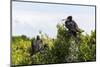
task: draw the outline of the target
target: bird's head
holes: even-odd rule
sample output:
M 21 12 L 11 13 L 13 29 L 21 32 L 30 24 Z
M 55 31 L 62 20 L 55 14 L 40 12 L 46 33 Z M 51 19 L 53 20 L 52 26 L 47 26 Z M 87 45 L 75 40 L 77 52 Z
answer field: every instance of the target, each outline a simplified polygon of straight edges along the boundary
M 68 16 L 67 19 L 67 21 L 72 21 L 72 16 Z
M 38 40 L 40 40 L 40 36 L 38 34 L 36 38 Z
M 67 18 L 61 20 L 64 21 L 72 21 L 72 16 L 68 16 Z

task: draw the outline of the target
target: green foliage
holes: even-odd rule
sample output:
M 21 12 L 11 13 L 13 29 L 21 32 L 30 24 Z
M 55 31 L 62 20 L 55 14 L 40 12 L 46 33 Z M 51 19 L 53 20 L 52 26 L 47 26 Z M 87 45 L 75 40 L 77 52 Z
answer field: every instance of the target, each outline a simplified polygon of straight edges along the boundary
M 80 61 L 95 61 L 96 59 L 96 31 L 93 32 L 92 30 L 91 35 L 88 35 L 84 36 L 83 42 L 81 46 L 80 45 L 80 50 L 79 57 Z
M 31 42 L 28 40 L 24 38 L 23 40 L 23 37 L 17 36 L 19 37 L 13 37 L 12 40 L 13 38 L 12 43 L 12 64 L 15 65 L 20 65 L 31 64 L 31 60 L 29 52 L 29 50 L 31 47 Z
M 34 38 L 30 39 L 24 35 L 20 36 L 13 36 L 12 39 L 12 64 L 15 65 L 24 65 L 28 64 L 26 65 L 35 64 L 45 64 L 58 63 L 62 63 L 69 62 L 67 63 L 74 62 L 79 62 L 94 61 L 96 60 L 96 31 L 91 31 L 91 34 L 82 35 L 84 34 L 82 34 L 83 30 L 80 29 L 81 33 L 76 33 L 79 35 L 75 38 L 74 36 L 69 36 L 68 31 L 65 27 L 64 24 L 58 24 L 57 27 L 57 36 L 56 38 L 52 38 L 48 37 L 48 35 L 40 33 L 41 34 L 41 38 L 43 42 L 43 45 L 47 45 L 48 47 L 44 49 L 44 51 L 43 52 L 39 52 L 32 56 L 30 56 L 31 46 L 31 41 L 33 41 L 36 39 Z

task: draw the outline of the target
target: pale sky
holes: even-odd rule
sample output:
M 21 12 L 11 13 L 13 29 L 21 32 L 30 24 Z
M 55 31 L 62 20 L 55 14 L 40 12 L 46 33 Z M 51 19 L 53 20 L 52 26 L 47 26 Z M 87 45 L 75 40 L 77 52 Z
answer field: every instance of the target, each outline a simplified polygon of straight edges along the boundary
M 94 30 L 95 28 L 95 7 L 93 6 L 85 6 L 73 5 L 69 5 L 53 4 L 39 3 L 23 2 L 13 2 L 12 5 L 12 33 L 14 36 L 17 35 L 25 35 L 29 37 L 33 37 L 37 35 L 38 35 L 40 30 L 44 33 L 48 34 L 49 37 L 56 37 L 57 33 L 57 30 L 56 25 L 59 23 L 65 23 L 61 21 L 63 19 L 70 15 L 73 16 L 73 20 L 75 20 L 79 27 L 80 28 L 84 30 L 85 31 L 84 33 L 90 34 L 91 30 Z

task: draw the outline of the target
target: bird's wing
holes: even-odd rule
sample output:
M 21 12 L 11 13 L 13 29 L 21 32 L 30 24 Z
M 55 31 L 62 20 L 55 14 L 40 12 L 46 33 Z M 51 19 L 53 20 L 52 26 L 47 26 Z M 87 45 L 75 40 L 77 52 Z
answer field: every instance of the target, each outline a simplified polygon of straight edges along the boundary
M 74 25 L 74 28 L 77 30 L 75 31 L 79 31 L 79 28 L 75 21 L 73 21 Z

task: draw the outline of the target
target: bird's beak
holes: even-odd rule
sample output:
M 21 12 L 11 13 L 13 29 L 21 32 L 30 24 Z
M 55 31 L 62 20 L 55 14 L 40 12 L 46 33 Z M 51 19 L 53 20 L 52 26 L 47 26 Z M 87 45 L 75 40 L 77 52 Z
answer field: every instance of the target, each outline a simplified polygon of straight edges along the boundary
M 66 20 L 67 19 L 62 19 L 62 21 Z

